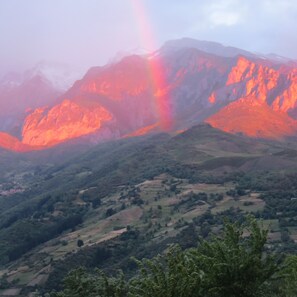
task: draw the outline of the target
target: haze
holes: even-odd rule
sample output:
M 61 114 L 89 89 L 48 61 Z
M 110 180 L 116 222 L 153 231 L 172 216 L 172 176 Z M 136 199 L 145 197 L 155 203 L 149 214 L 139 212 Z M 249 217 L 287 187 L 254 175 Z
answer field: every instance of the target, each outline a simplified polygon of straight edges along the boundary
M 120 53 L 140 52 L 154 49 L 147 47 L 159 46 L 168 39 L 174 39 L 184 37 L 190 37 L 203 40 L 210 40 L 252 51 L 267 53 L 274 52 L 287 57 L 297 58 L 297 43 L 295 36 L 297 29 L 297 2 L 293 0 L 213 0 L 206 1 L 198 0 L 87 0 L 1 0 L 0 5 L 0 75 L 12 70 L 19 71 L 32 67 L 41 60 L 60 62 L 87 69 L 92 66 L 101 65 L 111 60 Z M 146 38 L 140 24 L 144 17 L 153 42 L 145 42 Z M 135 1 L 143 8 L 143 15 L 137 15 L 135 8 Z

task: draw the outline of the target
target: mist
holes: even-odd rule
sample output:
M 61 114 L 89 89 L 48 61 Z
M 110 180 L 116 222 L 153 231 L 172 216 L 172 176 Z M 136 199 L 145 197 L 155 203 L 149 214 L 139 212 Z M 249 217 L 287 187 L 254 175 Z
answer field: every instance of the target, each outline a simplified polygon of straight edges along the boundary
M 39 61 L 50 61 L 68 64 L 78 68 L 87 69 L 92 66 L 102 65 L 111 60 L 120 53 L 129 53 L 152 49 L 142 43 L 146 36 L 141 36 L 142 32 L 139 27 L 139 19 L 144 16 L 135 16 L 134 2 L 138 1 L 142 7 L 154 40 L 154 45 L 158 47 L 167 40 L 185 37 L 190 37 L 203 40 L 210 40 L 256 52 L 268 53 L 272 52 L 292 58 L 297 58 L 297 43 L 294 38 L 297 27 L 297 3 L 293 0 L 213 0 L 207 1 L 187 0 L 183 1 L 177 0 L 86 0 L 5 0 L 0 2 L 0 75 L 10 71 L 23 71 L 34 66 Z

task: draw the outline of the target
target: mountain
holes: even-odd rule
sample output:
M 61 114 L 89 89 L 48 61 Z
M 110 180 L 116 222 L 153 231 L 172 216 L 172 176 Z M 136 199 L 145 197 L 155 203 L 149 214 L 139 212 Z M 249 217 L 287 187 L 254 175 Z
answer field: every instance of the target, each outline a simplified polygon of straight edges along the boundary
M 257 55 L 248 51 L 233 47 L 229 46 L 225 46 L 219 43 L 211 41 L 203 41 L 190 38 L 181 38 L 183 39 L 173 40 L 168 41 L 160 48 L 159 52 L 163 54 L 170 52 L 178 51 L 185 48 L 189 48 L 198 49 L 198 50 L 219 56 L 226 57 L 235 57 L 241 55 L 248 57 L 257 57 Z M 275 56 L 271 54 L 273 57 Z
M 214 127 L 218 128 L 230 133 L 243 133 L 250 137 L 272 139 L 278 140 L 279 139 L 284 139 L 288 137 L 297 135 L 297 122 L 285 113 L 283 112 L 276 111 L 271 108 L 265 103 L 261 103 L 257 101 L 252 97 L 239 99 L 229 104 L 218 112 L 207 119 L 206 122 L 210 123 Z
M 38 75 L 19 82 L 11 81 L 5 81 L 0 86 L 0 127 L 2 131 L 6 131 L 16 135 L 21 130 L 22 122 L 26 116 L 26 112 L 30 109 L 34 109 L 41 105 L 44 105 L 49 103 L 56 99 L 60 92 L 54 89 L 52 86 L 44 77 Z
M 68 90 L 73 84 L 77 80 L 81 77 L 83 73 L 82 70 L 76 68 L 66 64 L 54 62 L 45 61 L 41 61 L 31 69 L 27 70 L 23 75 L 25 81 L 31 78 L 36 76 L 40 76 L 45 78 L 49 81 L 53 88 L 59 91 L 64 92 Z
M 24 81 L 22 76 L 11 74 L 2 80 L 2 94 L 24 88 L 25 82 L 34 86 L 16 118 L 12 107 L 13 119 L 20 123 L 17 128 L 0 132 L 0 296 L 32 296 L 33 292 L 42 295 L 61 288 L 61 281 L 71 269 L 83 266 L 90 270 L 98 268 L 114 275 L 121 270 L 133 277 L 135 265 L 131 258 L 149 258 L 168 250 L 168 246 L 179 243 L 182 248 L 196 246 L 198 237 L 209 238 L 214 234 L 219 234 L 225 219 L 241 221 L 247 213 L 262 219 L 264 226 L 270 226 L 268 231 L 269 249 L 279 255 L 285 251 L 296 252 L 297 231 L 296 212 L 297 175 L 296 124 L 297 115 L 296 96 L 296 70 L 294 62 L 280 59 L 274 56 L 270 58 L 213 43 L 185 40 L 171 42 L 151 55 L 131 55 L 102 67 L 93 67 L 64 93 L 47 78 L 42 71 L 35 70 L 28 74 L 28 80 Z M 29 97 L 39 88 L 60 93 L 50 98 Z M 23 108 L 29 102 L 34 107 L 24 113 Z
M 50 109 L 44 110 L 41 114 L 38 109 L 26 118 L 22 133 L 23 139 L 27 145 L 49 145 L 58 141 L 58 134 L 62 135 L 60 141 L 90 133 L 100 141 L 102 132 L 106 137 L 111 139 L 134 133 L 140 129 L 151 126 L 158 127 L 161 123 L 163 110 L 167 108 L 171 109 L 169 116 L 173 123 L 171 129 L 177 129 L 194 124 L 204 119 L 212 106 L 208 101 L 207 90 L 221 84 L 221 77 L 226 76 L 231 66 L 230 59 L 211 55 L 194 49 L 184 49 L 180 51 L 171 53 L 161 61 L 159 56 L 149 59 L 143 56 L 130 56 L 123 59 L 119 62 L 105 67 L 99 67 L 91 69 L 82 80 L 75 83 L 73 87 L 60 98 L 60 103 Z M 159 85 L 155 80 L 160 78 L 153 77 L 153 67 L 160 67 L 161 63 L 163 68 L 158 70 L 168 73 L 163 84 Z M 74 106 L 84 118 L 81 130 L 70 129 L 76 134 L 68 134 L 69 127 L 80 123 L 79 116 L 72 117 Z M 102 110 L 102 115 L 97 113 L 100 120 L 96 122 L 90 114 L 94 114 L 95 109 Z M 56 119 L 59 125 L 50 125 L 50 118 Z M 107 110 L 109 114 L 108 121 L 104 118 Z M 62 113 L 64 118 L 60 120 Z M 161 106 L 166 104 L 171 106 Z
M 30 102 L 32 107 L 38 105 L 38 108 L 31 110 L 22 121 L 21 131 L 16 135 L 24 145 L 49 147 L 59 143 L 83 137 L 82 141 L 96 143 L 108 140 L 151 133 L 163 130 L 174 131 L 187 129 L 203 120 L 230 133 L 240 133 L 253 137 L 280 139 L 296 136 L 297 101 L 297 69 L 294 62 L 274 55 L 260 55 L 231 47 L 227 47 L 213 42 L 199 41 L 191 39 L 182 39 L 168 42 L 159 50 L 152 54 L 128 56 L 102 67 L 93 67 L 65 93 L 57 97 L 53 104 L 44 107 L 41 102 L 48 100 L 46 96 L 40 99 L 39 103 Z M 37 79 L 42 80 L 40 76 L 33 76 Z
M 118 137 L 156 121 L 156 116 L 154 113 L 154 105 L 152 101 L 152 84 L 148 78 L 148 63 L 146 59 L 138 56 L 132 56 L 124 59 L 120 62 L 106 67 L 99 67 L 91 69 L 81 81 L 76 82 L 72 88 L 63 95 L 59 103 L 53 107 L 42 112 L 36 111 L 30 114 L 26 119 L 23 128 L 23 140 L 28 144 L 38 145 L 40 144 L 49 145 L 53 142 L 57 142 L 92 133 L 95 138 L 98 133 L 97 138 L 101 139 L 103 133 L 108 138 Z M 77 128 L 73 129 L 76 124 Z M 31 135 L 35 136 L 34 140 Z M 70 129 L 72 134 L 69 134 Z
M 23 152 L 32 150 L 33 148 L 24 144 L 19 140 L 15 137 L 14 137 L 9 134 L 4 132 L 0 132 L 0 147 L 5 149 L 14 151 Z
M 235 66 L 231 69 L 226 82 L 226 86 L 213 92 L 210 98 L 215 101 L 219 98 L 228 102 L 228 96 L 233 96 L 231 102 L 206 120 L 213 125 L 225 131 L 233 133 L 242 133 L 251 137 L 272 138 L 277 139 L 289 136 L 296 136 L 296 122 L 295 118 L 297 107 L 296 102 L 297 98 L 296 93 L 297 81 L 296 79 L 297 69 L 281 65 L 266 64 L 261 61 L 253 61 L 243 57 L 239 57 Z M 227 87 L 231 87 L 230 92 L 226 93 Z
M 33 68 L 21 74 L 17 73 L 9 73 L 0 80 L 0 130 L 8 132 L 18 137 L 20 136 L 23 122 L 29 111 L 52 103 L 74 83 L 75 79 L 79 78 L 79 74 L 70 68 L 59 64 L 41 62 Z

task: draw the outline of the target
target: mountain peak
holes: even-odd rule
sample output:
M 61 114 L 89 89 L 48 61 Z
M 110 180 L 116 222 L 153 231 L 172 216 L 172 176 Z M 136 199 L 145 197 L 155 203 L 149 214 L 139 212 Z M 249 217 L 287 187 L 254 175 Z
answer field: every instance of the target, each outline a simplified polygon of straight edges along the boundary
M 29 70 L 24 73 L 24 80 L 29 80 L 35 76 L 41 76 L 48 80 L 52 85 L 56 89 L 60 91 L 65 91 L 71 87 L 76 80 L 82 76 L 82 71 L 74 68 L 74 67 L 65 64 L 54 62 L 40 61 L 36 66 Z
M 255 57 L 255 54 L 238 48 L 229 46 L 225 46 L 217 42 L 211 41 L 198 40 L 190 38 L 181 38 L 183 39 L 172 40 L 168 41 L 161 47 L 160 52 L 166 53 L 170 52 L 177 51 L 183 48 L 193 48 L 212 54 L 219 56 L 226 57 L 235 57 L 239 55 L 250 57 Z

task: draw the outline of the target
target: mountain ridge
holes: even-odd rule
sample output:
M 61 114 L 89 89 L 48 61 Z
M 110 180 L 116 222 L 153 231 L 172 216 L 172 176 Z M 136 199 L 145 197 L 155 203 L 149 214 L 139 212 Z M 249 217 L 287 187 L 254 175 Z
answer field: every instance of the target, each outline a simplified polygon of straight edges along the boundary
M 26 116 L 22 124 L 21 142 L 27 145 L 49 147 L 71 139 L 89 135 L 96 142 L 148 133 L 162 121 L 160 115 L 167 99 L 171 112 L 172 131 L 187 129 L 200 122 L 205 121 L 228 132 L 241 133 L 253 137 L 280 139 L 296 136 L 296 123 L 294 119 L 297 114 L 297 68 L 290 66 L 287 59 L 280 64 L 279 59 L 264 57 L 243 50 L 225 46 L 212 42 L 199 41 L 187 38 L 168 42 L 152 55 L 133 55 L 123 58 L 119 61 L 102 67 L 93 67 L 51 106 L 34 109 Z M 228 107 L 234 111 L 230 117 L 236 116 L 236 108 L 242 112 L 253 100 L 258 107 L 249 112 L 249 118 L 258 117 L 256 126 L 260 127 L 261 133 L 251 133 L 247 122 L 231 127 L 232 121 L 228 121 Z M 279 126 L 278 132 L 272 134 L 268 121 L 261 121 L 260 113 L 265 118 L 275 119 L 275 127 Z M 158 81 L 151 69 L 157 65 L 158 72 L 164 77 L 164 83 L 158 86 Z M 266 133 L 264 122 L 267 126 Z

